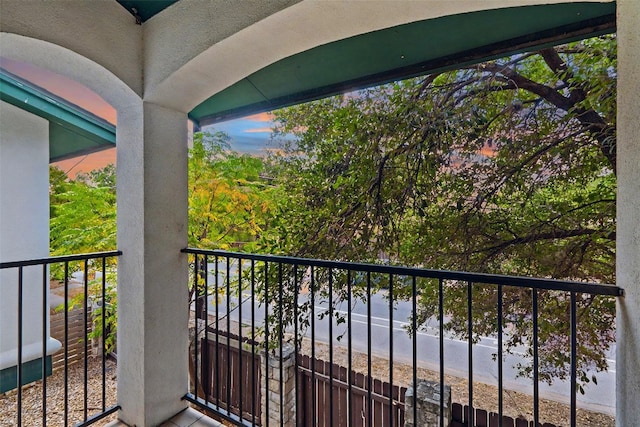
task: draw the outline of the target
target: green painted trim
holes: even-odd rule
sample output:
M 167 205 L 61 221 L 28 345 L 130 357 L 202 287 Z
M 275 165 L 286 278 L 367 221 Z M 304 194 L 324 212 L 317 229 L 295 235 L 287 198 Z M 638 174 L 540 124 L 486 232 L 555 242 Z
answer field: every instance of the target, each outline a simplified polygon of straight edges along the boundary
M 145 22 L 146 21 L 178 1 L 179 0 L 155 0 L 151 1 L 147 0 L 117 0 L 129 13 L 140 18 L 141 22 Z M 132 12 L 134 7 L 136 9 L 137 13 Z
M 42 379 L 42 357 L 22 364 L 22 385 L 27 384 Z M 17 366 L 14 366 L 0 370 L 0 393 L 4 393 L 8 391 L 16 388 L 17 382 Z M 52 373 L 52 357 L 47 355 L 45 364 L 46 374 L 49 377 Z
M 112 124 L 73 104 L 43 89 L 0 68 L 0 99 L 15 106 L 50 121 L 49 145 L 50 149 L 50 162 L 108 148 L 115 146 L 116 140 L 116 127 Z
M 352 90 L 438 71 L 443 71 L 508 55 L 615 31 L 615 3 L 580 3 L 573 3 L 503 8 L 449 16 L 410 23 L 341 40 L 323 45 L 278 61 L 256 72 L 206 100 L 191 111 L 188 116 L 201 126 L 253 113 L 271 110 Z

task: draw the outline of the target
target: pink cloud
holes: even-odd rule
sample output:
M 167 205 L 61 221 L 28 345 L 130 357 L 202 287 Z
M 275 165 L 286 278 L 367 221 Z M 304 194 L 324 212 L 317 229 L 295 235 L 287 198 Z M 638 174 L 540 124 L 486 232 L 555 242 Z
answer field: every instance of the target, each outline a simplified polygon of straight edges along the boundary
M 268 112 L 262 112 L 264 113 L 260 113 L 245 117 L 244 119 L 246 120 L 258 122 L 272 122 L 274 118 L 273 114 L 272 114 Z
M 116 125 L 116 110 L 97 94 L 81 84 L 65 77 L 54 73 L 31 64 L 13 60 L 6 58 L 1 58 L 0 65 L 10 72 L 15 74 L 80 107 Z
M 274 130 L 270 127 L 263 127 L 259 128 L 253 128 L 244 130 L 245 133 L 272 133 L 273 131 Z

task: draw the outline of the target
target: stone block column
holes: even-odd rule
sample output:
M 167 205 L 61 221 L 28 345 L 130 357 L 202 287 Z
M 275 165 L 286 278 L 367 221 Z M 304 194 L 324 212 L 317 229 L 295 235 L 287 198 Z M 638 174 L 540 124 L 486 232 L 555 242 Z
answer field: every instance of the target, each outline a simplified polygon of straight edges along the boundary
M 262 398 L 261 407 L 261 416 L 262 422 L 265 426 L 267 417 L 269 425 L 280 425 L 281 419 L 283 427 L 295 427 L 296 423 L 295 359 L 296 355 L 293 346 L 285 344 L 282 349 L 261 353 L 261 376 L 261 394 Z M 282 384 L 282 400 L 283 404 L 281 407 L 281 382 Z M 282 378 L 280 375 L 282 369 Z
M 418 380 L 415 392 L 412 387 L 408 389 L 405 395 L 405 420 L 404 427 L 448 427 L 451 422 L 451 390 L 450 386 L 444 386 L 444 426 L 440 426 L 440 383 L 424 380 Z M 414 420 L 414 407 L 417 408 L 416 415 L 417 419 Z

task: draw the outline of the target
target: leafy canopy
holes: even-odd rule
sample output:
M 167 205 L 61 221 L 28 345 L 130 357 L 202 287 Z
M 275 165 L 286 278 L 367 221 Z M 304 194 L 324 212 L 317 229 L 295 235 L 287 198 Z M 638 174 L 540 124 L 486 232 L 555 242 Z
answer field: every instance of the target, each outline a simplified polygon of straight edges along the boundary
M 273 172 L 283 189 L 271 250 L 292 255 L 363 261 L 380 261 L 433 268 L 530 275 L 568 279 L 613 282 L 615 278 L 615 116 L 616 36 L 606 36 L 386 85 L 276 111 L 277 139 L 282 139 L 283 153 L 272 159 Z M 568 299 L 553 292 L 539 291 L 540 323 L 542 377 L 567 376 Z M 605 352 L 614 338 L 614 303 L 610 298 L 579 297 L 580 335 L 579 367 L 584 376 L 587 367 L 606 368 Z M 512 349 L 521 342 L 531 342 L 531 293 L 507 289 L 504 311 L 512 329 L 507 348 Z M 496 289 L 475 289 L 479 303 L 474 306 L 474 330 L 480 334 L 495 334 Z M 466 287 L 450 285 L 446 310 L 453 320 L 447 326 L 462 336 L 466 333 Z M 437 312 L 434 287 L 426 286 L 421 292 L 420 319 L 425 322 Z M 293 143 L 279 137 L 289 134 L 296 135 Z M 398 297 L 407 294 L 398 288 Z
M 195 133 L 193 146 L 189 154 L 189 244 L 202 248 L 219 248 L 228 249 L 235 245 L 250 250 L 267 227 L 276 191 L 261 178 L 263 167 L 262 159 L 236 153 L 230 150 L 228 136 L 221 132 Z M 75 180 L 69 179 L 64 172 L 54 167 L 50 168 L 50 243 L 52 256 L 112 250 L 116 248 L 116 190 L 115 167 L 110 165 L 105 168 L 78 175 Z M 107 343 L 108 351 L 113 349 L 117 324 L 116 311 L 115 270 L 109 269 L 107 279 L 106 300 Z M 93 337 L 101 336 L 101 306 L 95 312 Z M 90 282 L 90 296 L 101 299 L 101 281 Z M 52 269 L 52 275 L 60 280 L 65 276 L 61 266 Z M 70 308 L 83 303 L 83 294 L 72 299 Z M 70 265 L 70 273 L 85 268 L 79 262 Z
M 261 176 L 264 166 L 261 158 L 230 151 L 229 136 L 222 132 L 195 133 L 189 160 L 189 244 L 195 247 L 228 249 L 234 246 L 250 250 L 255 247 L 255 242 L 265 231 L 268 225 L 276 190 Z

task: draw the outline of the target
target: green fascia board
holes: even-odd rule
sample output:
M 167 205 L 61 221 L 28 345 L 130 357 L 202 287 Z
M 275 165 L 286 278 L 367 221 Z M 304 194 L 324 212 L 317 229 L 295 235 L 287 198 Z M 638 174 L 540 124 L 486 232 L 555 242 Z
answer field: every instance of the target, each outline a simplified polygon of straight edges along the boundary
M 15 106 L 50 121 L 49 134 L 50 162 L 51 162 L 114 147 L 116 143 L 116 126 L 65 100 L 0 68 L 0 99 Z
M 146 21 L 178 1 L 179 0 L 116 0 L 134 16 L 138 16 L 142 23 Z M 133 9 L 137 10 L 135 13 Z
M 497 9 L 449 16 L 416 22 L 372 32 L 323 45 L 278 61 L 258 71 L 206 100 L 191 111 L 189 117 L 201 126 L 253 113 L 271 110 L 360 88 L 439 71 L 443 71 L 508 55 L 603 34 L 615 31 L 615 3 L 575 3 L 531 6 Z
M 112 143 L 107 143 L 103 140 L 99 140 L 92 137 L 88 137 L 85 132 L 79 132 L 77 128 L 73 128 L 50 121 L 49 129 L 50 149 L 49 154 L 50 162 L 54 162 L 111 148 L 116 145 Z M 58 141 L 65 141 L 63 144 Z
M 22 364 L 21 381 L 21 385 L 25 385 L 38 380 L 42 379 L 42 357 Z M 17 366 L 13 366 L 0 370 L 0 394 L 17 388 L 17 376 L 18 378 Z M 45 360 L 45 375 L 49 377 L 52 373 L 52 356 L 47 356 Z

